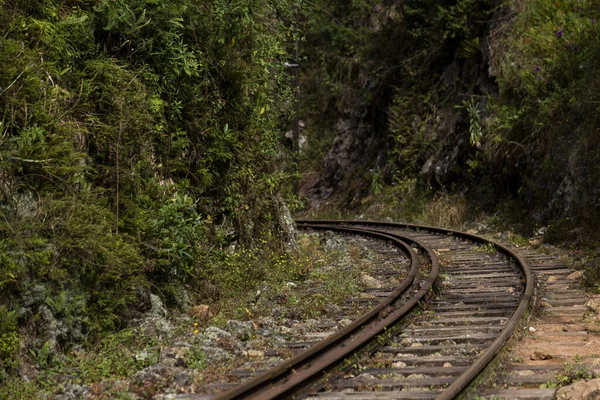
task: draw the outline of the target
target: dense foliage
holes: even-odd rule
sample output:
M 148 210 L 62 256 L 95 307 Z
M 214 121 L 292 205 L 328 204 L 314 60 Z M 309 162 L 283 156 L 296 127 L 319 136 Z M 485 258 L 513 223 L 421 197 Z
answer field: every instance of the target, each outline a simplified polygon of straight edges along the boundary
M 278 191 L 287 178 L 284 152 L 278 142 L 290 114 L 292 93 L 285 67 L 289 46 L 295 34 L 291 22 L 296 6 L 294 1 L 226 0 L 193 1 L 189 0 L 38 0 L 32 1 L 0 0 L 0 8 L 0 199 L 0 372 L 14 369 L 11 358 L 19 349 L 19 332 L 27 337 L 33 349 L 57 349 L 123 326 L 131 317 L 149 307 L 149 289 L 172 304 L 186 304 L 190 288 L 198 287 L 213 279 L 220 268 L 233 268 L 222 250 L 233 238 L 250 247 L 255 240 L 268 239 L 273 246 L 280 242 L 279 215 L 283 204 Z
M 468 0 L 380 2 L 365 0 L 352 2 L 350 8 L 334 0 L 320 0 L 312 9 L 313 16 L 308 20 L 306 51 L 308 70 L 304 76 L 306 129 L 309 145 L 304 168 L 327 168 L 328 161 L 319 164 L 332 144 L 345 141 L 345 126 L 355 118 L 372 130 L 368 135 L 356 136 L 361 143 L 377 142 L 378 150 L 359 159 L 361 148 L 356 144 L 354 163 L 341 179 L 339 200 L 363 210 L 374 202 L 399 218 L 422 218 L 430 204 L 447 195 L 447 203 L 468 204 L 472 217 L 482 212 L 527 231 L 549 225 L 547 239 L 581 239 L 594 232 L 600 217 L 599 201 L 600 173 L 598 166 L 598 78 L 595 66 L 600 60 L 599 4 L 593 1 L 549 0 L 477 1 Z M 331 152 L 327 158 L 340 157 Z
M 506 174 L 519 177 L 521 181 L 515 200 L 517 219 L 532 219 L 539 223 L 550 223 L 550 234 L 558 238 L 581 239 L 584 232 L 594 231 L 600 216 L 599 202 L 600 174 L 597 159 L 599 152 L 597 137 L 600 127 L 598 115 L 600 82 L 596 69 L 600 59 L 600 31 L 596 19 L 600 13 L 600 4 L 592 1 L 563 1 L 533 0 L 525 2 L 515 2 L 512 7 L 516 15 L 504 31 L 499 31 L 492 44 L 497 53 L 491 65 L 497 77 L 500 92 L 490 109 L 491 114 L 487 126 L 488 152 L 492 168 L 502 169 Z M 580 225 L 583 229 L 572 230 Z
M 360 177 L 364 191 L 379 192 L 380 176 L 386 184 L 401 186 L 414 179 L 432 154 L 440 154 L 458 143 L 468 153 L 472 151 L 469 140 L 454 140 L 452 144 L 436 135 L 443 122 L 445 108 L 453 109 L 476 96 L 484 95 L 488 83 L 483 74 L 480 37 L 487 33 L 487 22 L 494 11 L 494 2 L 465 0 L 439 1 L 362 1 L 352 2 L 354 7 L 346 7 L 342 3 L 323 0 L 311 11 L 316 15 L 308 21 L 306 49 L 308 70 L 305 75 L 302 93 L 306 100 L 304 114 L 309 121 L 307 131 L 311 145 L 306 161 L 319 159 L 314 155 L 327 148 L 339 130 L 336 126 L 339 122 L 354 118 L 371 127 L 378 149 L 372 157 L 361 159 L 364 171 L 347 173 L 346 178 Z M 420 184 L 422 189 L 449 184 L 451 180 L 463 175 L 460 165 L 452 165 L 451 178 L 438 182 L 436 177 L 426 177 Z M 474 142 L 478 139 L 478 132 L 474 131 Z M 324 24 L 326 19 L 331 19 L 334 23 Z

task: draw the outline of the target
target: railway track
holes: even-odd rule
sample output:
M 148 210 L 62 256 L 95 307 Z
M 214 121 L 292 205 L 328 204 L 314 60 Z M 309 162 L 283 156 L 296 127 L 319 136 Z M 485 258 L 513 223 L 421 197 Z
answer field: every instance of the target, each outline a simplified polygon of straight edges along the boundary
M 463 392 L 500 350 L 527 311 L 533 291 L 533 278 L 527 263 L 517 254 L 508 248 L 478 236 L 437 228 L 395 223 L 356 221 L 297 221 L 298 226 L 306 229 L 335 231 L 347 235 L 357 235 L 387 242 L 405 254 L 410 265 L 401 283 L 395 287 L 379 291 L 387 295 L 381 302 L 343 328 L 330 333 L 327 337 L 288 359 L 217 396 L 218 400 L 237 399 L 307 398 L 312 399 L 453 399 Z
M 354 221 L 345 224 L 367 226 L 382 232 L 405 235 L 429 247 L 443 259 L 443 271 L 438 292 L 421 317 L 411 322 L 410 326 L 394 337 L 385 345 L 373 350 L 352 370 L 341 376 L 331 378 L 324 386 L 329 390 L 321 390 L 313 394 L 310 398 L 363 399 L 451 399 L 463 392 L 500 350 L 527 310 L 533 291 L 533 280 L 530 269 L 524 260 L 512 250 L 477 236 L 436 228 L 402 224 Z

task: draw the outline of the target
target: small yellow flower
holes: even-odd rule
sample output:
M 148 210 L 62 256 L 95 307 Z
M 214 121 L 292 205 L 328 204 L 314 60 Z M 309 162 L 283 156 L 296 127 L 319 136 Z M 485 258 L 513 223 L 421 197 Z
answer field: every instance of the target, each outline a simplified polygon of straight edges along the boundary
M 197 327 L 198 326 L 198 322 L 195 322 L 194 325 L 195 326 Z
M 199 330 L 197 329 L 195 329 L 194 332 L 194 334 L 198 334 Z

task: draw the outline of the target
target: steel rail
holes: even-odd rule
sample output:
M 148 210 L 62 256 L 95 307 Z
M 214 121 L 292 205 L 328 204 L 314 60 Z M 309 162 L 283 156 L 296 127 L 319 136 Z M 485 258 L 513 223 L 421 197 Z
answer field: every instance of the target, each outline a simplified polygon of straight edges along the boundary
M 272 399 L 281 398 L 296 391 L 319 378 L 339 362 L 361 348 L 388 327 L 410 312 L 429 292 L 439 274 L 439 262 L 432 250 L 413 239 L 395 234 L 377 232 L 371 229 L 366 229 L 324 225 L 322 224 L 312 225 L 305 223 L 303 227 L 314 229 L 330 230 L 372 237 L 390 242 L 403 250 L 411 258 L 411 267 L 407 276 L 389 297 L 348 325 L 306 350 L 260 375 L 216 397 L 216 400 L 245 399 Z M 417 254 L 407 242 L 422 247 L 427 251 L 431 260 L 431 271 L 426 282 L 417 293 L 399 308 L 386 315 L 385 311 L 402 297 L 416 280 L 420 264 Z
M 501 244 L 480 236 L 443 228 L 401 223 L 355 220 L 351 221 L 335 220 L 297 220 L 296 223 L 300 226 L 308 224 L 313 226 L 320 224 L 331 225 L 364 226 L 383 227 L 401 229 L 421 230 L 450 235 L 467 239 L 481 244 L 491 244 L 500 252 L 515 260 L 523 272 L 525 279 L 525 290 L 516 311 L 500 334 L 474 363 L 439 395 L 435 400 L 452 400 L 465 390 L 471 383 L 485 368 L 502 348 L 511 335 L 517 328 L 528 308 L 533 297 L 534 283 L 532 271 L 526 262 L 520 255 L 509 248 Z

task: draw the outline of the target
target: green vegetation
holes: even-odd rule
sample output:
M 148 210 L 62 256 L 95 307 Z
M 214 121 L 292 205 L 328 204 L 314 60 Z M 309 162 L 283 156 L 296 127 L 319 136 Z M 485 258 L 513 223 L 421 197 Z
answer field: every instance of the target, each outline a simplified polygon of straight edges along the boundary
M 145 364 L 122 365 L 106 353 L 126 345 L 129 323 L 150 309 L 152 293 L 173 309 L 210 302 L 215 324 L 230 317 L 248 318 L 268 302 L 249 310 L 248 299 L 263 284 L 275 286 L 287 281 L 336 280 L 327 290 L 339 301 L 352 289 L 352 276 L 338 276 L 317 266 L 317 261 L 290 248 L 291 237 L 286 225 L 286 201 L 294 211 L 301 204 L 291 191 L 291 162 L 280 140 L 292 117 L 294 92 L 285 64 L 298 41 L 302 57 L 301 110 L 309 145 L 301 160 L 303 170 L 327 170 L 336 192 L 330 207 L 349 206 L 370 216 L 420 220 L 434 225 L 453 226 L 490 214 L 494 223 L 514 224 L 514 231 L 526 234 L 542 225 L 549 227 L 544 240 L 594 242 L 600 217 L 598 148 L 600 79 L 595 70 L 600 61 L 600 5 L 588 0 L 517 0 L 505 2 L 465 0 L 346 1 L 170 0 L 0 0 L 0 239 L 0 382 L 7 390 L 28 394 L 14 374 L 26 367 L 47 373 L 55 368 L 82 369 L 91 380 L 110 375 L 124 376 Z M 279 294 L 292 307 L 308 305 L 298 313 L 323 312 L 324 300 L 316 295 L 305 302 L 284 290 Z M 349 154 L 342 169 L 321 163 L 333 143 Z M 60 358 L 76 345 L 85 354 L 96 346 L 88 366 Z M 195 354 L 194 368 L 202 369 L 205 362 L 202 354 Z M 589 280 L 600 281 L 591 262 Z M 524 243 L 525 237 L 514 235 L 513 242 Z
M 309 169 L 324 156 L 324 142 L 331 143 L 337 134 L 343 139 L 348 124 L 356 133 L 355 161 L 334 174 L 342 177 L 329 207 L 334 210 L 340 203 L 370 217 L 388 216 L 453 226 L 488 215 L 504 229 L 512 228 L 529 236 L 535 228 L 548 227 L 545 241 L 570 242 L 597 246 L 599 168 L 598 163 L 598 78 L 595 67 L 600 60 L 600 8 L 595 1 L 513 0 L 501 3 L 463 0 L 386 2 L 358 1 L 347 7 L 333 0 L 321 0 L 313 7 L 305 47 L 308 60 L 302 88 L 305 98 L 303 112 L 307 119 L 308 148 L 304 168 Z M 447 209 L 454 217 L 443 218 Z M 439 211 L 432 219 L 431 208 Z M 370 150 L 371 142 L 379 147 Z
M 101 343 L 150 307 L 150 291 L 171 306 L 185 307 L 198 300 L 213 301 L 232 287 L 221 286 L 220 276 L 235 276 L 235 290 L 247 290 L 276 265 L 265 259 L 282 251 L 289 238 L 281 222 L 285 206 L 281 197 L 290 198 L 286 151 L 280 145 L 281 131 L 287 128 L 294 97 L 284 65 L 296 34 L 291 22 L 298 5 L 292 0 L 269 2 L 250 0 L 230 1 L 154 0 L 117 1 L 1 0 L 0 11 L 0 197 L 0 381 L 15 371 L 20 358 L 43 369 L 51 366 L 58 350 L 68 350 L 72 345 Z M 252 252 L 254 258 L 232 256 L 224 250 L 233 245 Z M 100 378 L 104 370 L 121 370 L 119 366 L 92 363 L 89 367 L 103 369 L 89 373 Z
M 53 357 L 41 356 L 41 352 L 37 352 L 35 359 L 41 372 L 30 382 L 22 382 L 18 377 L 7 377 L 0 389 L 0 398 L 13 398 L 14 393 L 20 393 L 23 399 L 46 397 L 56 388 L 67 382 L 82 384 L 97 382 L 104 378 L 123 378 L 131 376 L 145 367 L 154 364 L 158 359 L 158 352 L 157 340 L 140 334 L 130 329 L 126 329 L 117 333 L 108 335 L 89 349 L 76 351 L 69 354 L 58 354 Z
M 0 306 L 0 379 L 5 377 L 7 373 L 13 372 L 19 365 L 19 362 L 17 358 L 20 336 L 16 331 L 17 327 L 16 312 L 14 311 L 8 312 L 5 306 Z
M 598 80 L 595 67 L 600 59 L 600 32 L 595 19 L 600 12 L 598 5 L 593 2 L 533 0 L 525 2 L 516 2 L 511 6 L 517 12 L 505 30 L 492 44 L 495 50 L 491 65 L 497 76 L 500 93 L 490 106 L 491 115 L 487 122 L 487 153 L 492 167 L 499 168 L 508 175 L 520 177 L 521 185 L 517 189 L 515 200 L 519 205 L 510 208 L 514 211 L 521 210 L 516 217 L 526 220 L 538 209 L 543 208 L 541 222 L 549 223 L 549 237 L 559 240 L 582 238 L 572 229 L 583 223 L 587 229 L 598 220 L 596 190 L 600 176 L 596 160 L 597 148 L 595 137 L 600 126 L 596 117 L 598 105 Z
M 559 388 L 565 386 L 567 386 L 580 380 L 588 380 L 594 378 L 594 373 L 590 372 L 585 366 L 581 365 L 574 365 L 569 363 L 565 363 L 564 369 L 556 374 L 556 380 L 552 382 L 546 383 L 540 385 L 541 388 Z
M 211 323 L 220 327 L 229 319 L 247 319 L 263 315 L 271 315 L 274 307 L 281 307 L 281 317 L 296 319 L 316 318 L 327 313 L 328 307 L 335 305 L 341 306 L 357 289 L 361 271 L 368 271 L 373 265 L 366 265 L 358 249 L 354 247 L 346 248 L 346 244 L 326 246 L 327 239 L 319 235 L 301 235 L 298 240 L 299 249 L 295 256 L 270 254 L 268 264 L 257 258 L 256 253 L 242 251 L 227 255 L 218 265 L 230 266 L 227 272 L 212 274 L 219 279 L 219 287 L 226 293 L 236 293 L 236 295 L 223 296 L 213 306 L 215 316 Z
M 225 360 L 219 363 L 212 362 L 202 347 L 206 339 L 202 332 L 208 324 L 225 328 L 229 319 L 258 321 L 262 317 L 281 319 L 305 319 L 334 314 L 355 291 L 361 273 L 378 264 L 365 262 L 364 249 L 348 245 L 317 234 L 300 235 L 298 252 L 292 257 L 273 253 L 267 259 L 271 264 L 260 261 L 261 252 L 244 249 L 232 252 L 218 264 L 224 272 L 219 275 L 223 282 L 210 281 L 221 293 L 209 301 L 212 318 L 208 320 L 172 310 L 168 319 L 157 318 L 154 314 L 139 325 L 103 335 L 101 339 L 84 346 L 76 346 L 68 352 L 51 352 L 48 344 L 37 350 L 32 350 L 28 361 L 38 372 L 24 383 L 17 374 L 6 374 L 0 387 L 0 398 L 11 398 L 13 392 L 18 392 L 24 400 L 51 397 L 64 387 L 75 384 L 89 387 L 96 394 L 116 398 L 133 393 L 143 397 L 152 396 L 169 384 L 169 378 L 141 380 L 135 374 L 148 377 L 144 368 L 164 366 L 170 361 L 187 368 L 194 385 L 243 363 L 246 359 Z M 239 338 L 244 342 L 256 340 L 255 332 L 249 332 L 247 336 Z M 279 307 L 279 315 L 272 311 Z M 213 271 L 206 276 L 217 276 Z M 244 270 L 237 269 L 247 265 Z
M 495 11 L 494 2 L 465 0 L 453 1 L 413 1 L 381 3 L 367 0 L 355 2 L 349 7 L 344 3 L 322 0 L 306 12 L 310 14 L 305 50 L 307 57 L 302 89 L 309 147 L 302 168 L 309 169 L 323 157 L 324 142 L 330 143 L 335 135 L 355 131 L 355 155 L 359 158 L 347 167 L 330 173 L 341 177 L 340 188 L 349 188 L 347 195 L 337 194 L 341 204 L 349 204 L 374 217 L 389 216 L 405 219 L 423 219 L 435 224 L 437 218 L 424 217 L 439 207 L 453 210 L 445 225 L 464 222 L 464 188 L 460 182 L 473 174 L 461 164 L 465 158 L 474 158 L 483 140 L 484 128 L 480 110 L 485 102 L 481 98 L 488 86 L 488 79 L 479 79 L 482 58 L 480 38 L 488 31 L 488 21 Z M 462 160 L 451 160 L 442 169 L 445 176 L 438 176 L 434 165 L 423 173 L 430 160 L 442 157 L 455 147 Z M 462 132 L 448 132 L 452 120 L 461 120 L 454 116 L 463 112 L 472 124 L 458 127 L 469 131 L 469 137 L 461 138 Z M 432 197 L 436 201 L 426 210 Z

